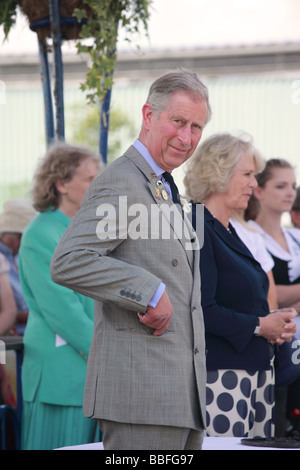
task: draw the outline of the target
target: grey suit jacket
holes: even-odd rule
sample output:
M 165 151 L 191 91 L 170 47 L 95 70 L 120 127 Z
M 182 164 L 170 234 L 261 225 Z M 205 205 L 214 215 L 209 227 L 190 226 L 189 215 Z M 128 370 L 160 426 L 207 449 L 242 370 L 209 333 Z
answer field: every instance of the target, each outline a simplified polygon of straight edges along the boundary
M 134 147 L 130 147 L 124 155 L 110 165 L 95 179 L 85 196 L 81 208 L 59 242 L 51 263 L 51 274 L 54 281 L 95 299 L 95 322 L 93 339 L 89 356 L 84 399 L 84 416 L 129 423 L 166 425 L 184 427 L 200 430 L 204 427 L 205 387 L 206 380 L 204 326 L 200 298 L 199 249 L 190 249 L 190 244 L 195 235 L 189 222 L 184 223 L 184 229 L 180 234 L 179 212 L 171 200 L 165 200 L 157 189 L 156 181 L 149 165 Z M 153 330 L 140 323 L 136 312 L 145 312 L 148 304 L 161 281 L 165 283 L 174 311 L 169 328 L 159 337 L 152 336 Z

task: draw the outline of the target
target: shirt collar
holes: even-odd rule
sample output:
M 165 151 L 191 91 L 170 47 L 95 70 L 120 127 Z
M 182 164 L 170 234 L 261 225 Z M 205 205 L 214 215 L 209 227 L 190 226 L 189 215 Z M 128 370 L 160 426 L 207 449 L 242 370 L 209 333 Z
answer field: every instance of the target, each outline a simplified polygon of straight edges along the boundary
M 133 145 L 143 157 L 147 162 L 157 177 L 159 177 L 163 174 L 165 170 L 161 168 L 158 164 L 153 158 L 146 147 L 145 146 L 139 139 L 136 139 Z

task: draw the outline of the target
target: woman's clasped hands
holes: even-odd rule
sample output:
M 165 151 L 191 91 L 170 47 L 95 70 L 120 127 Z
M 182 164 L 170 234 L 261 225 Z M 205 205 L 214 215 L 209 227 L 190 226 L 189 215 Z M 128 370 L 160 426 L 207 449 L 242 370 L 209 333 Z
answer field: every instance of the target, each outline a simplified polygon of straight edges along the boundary
M 261 329 L 259 335 L 265 337 L 270 343 L 275 344 L 281 345 L 285 342 L 290 342 L 295 334 L 296 332 L 296 324 L 291 320 L 298 315 L 297 311 L 293 308 L 283 308 L 277 310 L 271 311 L 267 316 L 263 317 L 259 317 Z

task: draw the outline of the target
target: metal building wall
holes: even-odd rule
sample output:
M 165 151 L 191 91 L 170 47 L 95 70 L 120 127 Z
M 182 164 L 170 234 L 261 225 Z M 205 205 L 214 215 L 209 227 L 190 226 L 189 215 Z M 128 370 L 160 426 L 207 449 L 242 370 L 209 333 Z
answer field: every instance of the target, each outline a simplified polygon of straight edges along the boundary
M 297 166 L 300 159 L 300 81 L 293 75 L 281 77 L 269 76 L 231 76 L 202 77 L 209 89 L 213 113 L 212 119 L 204 131 L 203 139 L 215 132 L 226 131 L 232 132 L 242 130 L 251 133 L 257 146 L 266 158 L 277 157 L 284 157 L 296 165 L 297 176 L 300 185 L 300 170 Z M 0 209 L 5 200 L 11 197 L 27 197 L 33 174 L 39 159 L 45 151 L 44 113 L 41 88 L 19 88 L 5 90 L 5 102 L 0 104 Z M 137 135 L 141 124 L 141 108 L 147 96 L 149 82 L 122 85 L 117 83 L 113 88 L 112 107 L 122 110 L 135 125 Z M 70 140 L 72 133 L 72 119 L 76 102 L 85 114 L 87 107 L 83 94 L 78 88 L 67 84 L 65 91 L 66 139 Z M 124 151 L 130 145 L 131 139 L 124 132 L 119 134 Z M 184 190 L 182 183 L 184 168 L 175 172 L 180 190 Z

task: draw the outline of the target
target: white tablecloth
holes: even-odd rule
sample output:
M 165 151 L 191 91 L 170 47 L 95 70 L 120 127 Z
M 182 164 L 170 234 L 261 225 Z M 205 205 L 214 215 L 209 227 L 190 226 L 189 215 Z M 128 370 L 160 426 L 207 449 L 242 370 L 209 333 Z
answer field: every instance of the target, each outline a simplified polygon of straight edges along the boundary
M 290 449 L 280 449 L 263 447 L 248 446 L 241 444 L 241 438 L 225 437 L 204 437 L 203 450 L 265 450 L 292 450 Z M 92 444 L 88 444 L 76 446 L 67 447 L 63 447 L 55 450 L 104 450 L 102 443 L 96 443 Z M 300 450 L 300 449 L 291 449 L 294 450 Z

